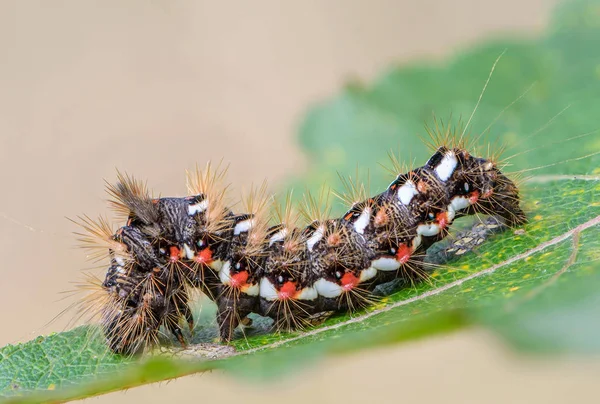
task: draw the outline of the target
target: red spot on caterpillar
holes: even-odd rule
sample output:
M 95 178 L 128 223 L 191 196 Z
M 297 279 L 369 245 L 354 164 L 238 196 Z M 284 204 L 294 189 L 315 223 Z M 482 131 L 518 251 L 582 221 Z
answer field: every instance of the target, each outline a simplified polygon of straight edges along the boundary
M 410 258 L 412 253 L 412 249 L 405 244 L 400 244 L 398 247 L 396 255 L 396 260 L 401 264 L 405 264 Z
M 179 260 L 180 254 L 181 252 L 179 248 L 175 246 L 172 246 L 169 248 L 170 252 L 169 260 L 172 262 L 176 262 Z
M 472 204 L 472 205 L 477 203 L 479 199 L 479 191 L 476 190 L 471 193 L 469 197 L 469 203 Z
M 213 262 L 212 255 L 212 250 L 208 247 L 200 251 L 194 258 L 195 261 L 199 263 L 208 265 L 212 263 Z
M 449 223 L 448 218 L 447 212 L 437 213 L 436 219 L 441 229 L 443 229 L 447 227 Z
M 480 196 L 484 199 L 490 198 L 493 193 L 493 189 L 490 189 L 488 190 Z
M 285 282 L 279 290 L 278 293 L 279 298 L 283 300 L 289 299 L 293 297 L 296 291 L 296 284 L 291 281 L 287 281 L 289 282 Z
M 249 277 L 249 275 L 248 271 L 241 271 L 241 272 L 231 275 L 230 285 L 233 287 L 240 288 L 246 284 Z
M 344 290 L 348 291 L 352 289 L 359 284 L 359 278 L 350 272 L 346 272 L 343 276 L 340 281 L 341 285 Z
M 350 220 L 352 218 L 353 214 L 354 213 L 348 213 L 345 217 L 344 215 L 344 220 Z
M 374 222 L 376 226 L 381 226 L 386 225 L 389 221 L 389 216 L 386 211 L 387 206 L 386 208 L 385 206 L 378 210 L 377 215 L 376 213 Z

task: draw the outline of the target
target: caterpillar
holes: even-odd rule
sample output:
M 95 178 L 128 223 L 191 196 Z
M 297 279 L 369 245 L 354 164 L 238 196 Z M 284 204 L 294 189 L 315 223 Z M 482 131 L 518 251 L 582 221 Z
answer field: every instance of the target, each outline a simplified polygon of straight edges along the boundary
M 159 329 L 163 329 L 177 338 L 183 347 L 186 343 L 181 325 L 186 322 L 192 331 L 194 320 L 189 306 L 191 292 L 198 289 L 216 303 L 220 340 L 230 342 L 238 325 L 249 323 L 248 314 L 255 313 L 273 319 L 276 330 L 293 330 L 309 325 L 313 317 L 324 312 L 352 312 L 373 302 L 375 287 L 394 281 L 401 285 L 408 285 L 428 279 L 428 268 L 422 257 L 430 247 L 447 236 L 449 228 L 457 217 L 476 214 L 491 215 L 507 226 L 514 227 L 527 222 L 516 183 L 503 173 L 494 159 L 473 156 L 467 150 L 461 136 L 453 139 L 448 132 L 434 140 L 440 145 L 424 166 L 397 173 L 393 182 L 381 193 L 369 197 L 364 187 L 348 183 L 353 193 L 346 213 L 340 217 L 329 218 L 329 209 L 319 209 L 330 196 L 324 189 L 319 195 L 306 194 L 300 210 L 295 210 L 289 195 L 283 204 L 274 203 L 265 183 L 251 189 L 245 197 L 243 213 L 233 213 L 224 181 L 225 170 L 208 164 L 205 169 L 187 173 L 189 196 L 153 198 L 143 182 L 119 172 L 116 184 L 107 186 L 112 208 L 125 218 L 125 224 L 114 233 L 105 219 L 93 220 L 85 216 L 79 221 L 86 232 L 80 235 L 84 246 L 98 252 L 94 258 L 107 254 L 110 263 L 104 279 L 88 306 L 98 314 L 104 335 L 111 350 L 117 354 L 132 355 L 159 344 Z M 300 226 L 301 217 L 307 223 Z

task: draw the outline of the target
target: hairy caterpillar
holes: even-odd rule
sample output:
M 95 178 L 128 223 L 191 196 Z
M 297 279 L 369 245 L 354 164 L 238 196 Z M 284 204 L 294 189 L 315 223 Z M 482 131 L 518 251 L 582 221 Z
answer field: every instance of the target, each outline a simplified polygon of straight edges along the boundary
M 96 222 L 84 217 L 83 224 L 89 235 L 84 238 L 90 248 L 109 250 L 110 265 L 94 307 L 99 308 L 100 322 L 110 348 L 116 353 L 133 354 L 158 343 L 159 328 L 163 327 L 185 345 L 181 325 L 184 320 L 193 328 L 193 317 L 189 307 L 190 291 L 198 288 L 217 303 L 217 319 L 221 339 L 229 342 L 237 325 L 247 323 L 247 314 L 254 313 L 273 318 L 277 329 L 295 329 L 310 323 L 311 317 L 319 313 L 352 311 L 370 303 L 372 293 L 377 286 L 396 280 L 403 284 L 411 284 L 426 278 L 427 268 L 423 261 L 424 252 L 434 243 L 444 238 L 455 218 L 478 213 L 488 214 L 500 219 L 508 226 L 520 225 L 527 220 L 519 205 L 519 191 L 514 182 L 501 172 L 494 160 L 472 156 L 466 149 L 461 137 L 454 140 L 447 132 L 435 141 L 442 144 L 424 166 L 402 173 L 380 194 L 370 197 L 363 190 L 341 218 L 329 218 L 327 210 L 318 209 L 327 195 L 306 196 L 300 214 L 310 223 L 301 227 L 289 200 L 277 212 L 278 224 L 271 225 L 269 210 L 271 203 L 264 184 L 251 190 L 244 200 L 245 211 L 240 214 L 231 212 L 222 181 L 225 171 L 207 166 L 207 170 L 188 173 L 189 196 L 180 198 L 153 198 L 141 182 L 120 173 L 117 184 L 108 186 L 112 206 L 127 217 L 126 225 L 113 233 L 103 220 Z

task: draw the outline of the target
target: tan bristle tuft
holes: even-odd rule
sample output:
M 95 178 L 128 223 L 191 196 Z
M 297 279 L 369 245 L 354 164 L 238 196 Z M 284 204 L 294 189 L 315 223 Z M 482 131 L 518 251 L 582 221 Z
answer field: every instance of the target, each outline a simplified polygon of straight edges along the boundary
M 84 229 L 85 233 L 74 232 L 78 237 L 77 239 L 80 243 L 79 247 L 91 252 L 88 256 L 91 260 L 96 261 L 101 260 L 108 257 L 108 249 L 112 250 L 116 254 L 125 259 L 131 258 L 124 243 L 117 242 L 113 237 L 114 233 L 112 227 L 106 218 L 100 216 L 97 221 L 87 216 L 78 216 L 79 221 L 70 220 L 77 225 Z
M 205 212 L 206 230 L 209 233 L 217 233 L 229 226 L 228 220 L 224 220 L 230 206 L 229 193 L 229 184 L 225 185 L 225 179 L 229 166 L 222 167 L 222 160 L 215 168 L 209 161 L 203 171 L 196 165 L 194 172 L 186 171 L 186 182 L 189 195 L 197 195 L 202 194 L 208 201 L 208 206 Z
M 489 142 L 487 149 L 487 160 L 491 161 L 494 165 L 498 167 L 499 165 L 502 170 L 509 165 L 509 159 L 502 159 L 502 155 L 504 154 L 507 149 L 507 144 L 499 140 L 496 140 L 493 144 Z
M 388 210 L 387 204 L 383 204 L 378 210 L 375 216 L 374 221 L 374 225 L 377 227 L 387 226 L 390 220 L 389 214 L 387 212 L 387 208 Z
M 430 150 L 435 151 L 442 147 L 449 149 L 469 150 L 471 152 L 475 152 L 476 144 L 479 139 L 485 132 L 475 137 L 465 132 L 466 127 L 460 118 L 456 124 L 453 124 L 451 118 L 447 124 L 443 120 L 434 118 L 433 121 L 434 122 L 433 126 L 426 124 L 425 129 L 429 138 L 421 138 Z
M 389 149 L 388 154 L 388 163 L 380 163 L 379 165 L 394 178 L 401 174 L 412 170 L 415 166 L 415 159 L 409 158 L 410 163 L 401 162 L 400 155 L 400 151 L 395 152 Z
M 368 171 L 366 175 L 367 177 L 366 184 L 362 182 L 360 177 L 358 165 L 356 168 L 354 179 L 351 175 L 346 177 L 338 173 L 338 176 L 342 184 L 343 190 L 342 192 L 333 192 L 334 195 L 348 206 L 351 207 L 360 202 L 367 200 L 370 194 L 370 176 Z
M 264 180 L 260 187 L 252 186 L 249 191 L 242 199 L 245 212 L 253 215 L 253 223 L 248 233 L 248 240 L 246 246 L 246 255 L 253 255 L 262 252 L 267 241 L 267 236 L 269 225 L 269 219 L 268 210 L 272 203 L 273 199 L 272 195 L 268 195 L 267 191 L 268 185 Z
M 293 202 L 293 191 L 291 191 L 286 194 L 285 200 L 283 201 L 279 198 L 274 198 L 272 206 L 271 221 L 276 224 L 280 224 L 287 228 L 293 228 L 297 226 L 299 221 L 299 214 L 298 210 L 294 207 Z
M 102 280 L 95 275 L 85 272 L 84 279 L 75 284 L 76 293 L 81 296 L 79 300 L 75 306 L 77 314 L 72 320 L 73 325 L 82 320 L 86 323 L 96 323 L 100 321 L 102 312 L 113 305 L 114 305 L 112 296 L 102 287 Z
M 131 202 L 134 200 L 150 202 L 152 198 L 148 191 L 146 182 L 138 180 L 126 173 L 122 173 L 117 169 L 117 184 L 111 184 L 107 180 L 105 188 L 111 199 L 109 199 L 109 206 L 117 215 L 121 219 L 126 219 L 133 213 L 131 209 Z
M 300 215 L 309 223 L 316 222 L 322 222 L 329 218 L 331 210 L 331 189 L 324 185 L 320 189 L 318 195 L 314 196 L 309 190 L 304 194 L 302 203 L 300 209 Z
M 327 236 L 327 244 L 331 247 L 335 247 L 339 245 L 342 239 L 342 238 L 341 234 L 339 230 L 331 232 L 332 233 Z
M 287 255 L 292 256 L 294 255 L 304 247 L 303 235 L 301 231 L 296 231 L 300 221 L 300 214 L 293 204 L 293 190 L 287 193 L 284 201 L 279 200 L 279 201 L 274 200 L 273 206 L 272 221 L 286 229 L 287 233 L 283 242 L 283 249 Z

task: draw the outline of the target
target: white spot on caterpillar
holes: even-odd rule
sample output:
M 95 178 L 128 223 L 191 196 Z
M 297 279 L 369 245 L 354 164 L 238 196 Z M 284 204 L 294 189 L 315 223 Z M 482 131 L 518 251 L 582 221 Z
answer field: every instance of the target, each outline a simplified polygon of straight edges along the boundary
M 214 260 L 210 265 L 209 263 L 209 267 L 217 272 L 221 271 L 224 265 L 223 261 L 219 259 L 216 260 Z
M 219 277 L 223 285 L 229 285 L 231 280 L 230 269 L 231 265 L 229 261 L 226 261 L 222 266 L 222 267 L 219 273 Z
M 318 295 L 317 290 L 313 287 L 304 287 L 295 297 L 295 299 L 300 300 L 313 300 L 317 299 Z
M 448 221 L 451 223 L 454 219 L 456 217 L 456 213 L 470 206 L 471 204 L 468 198 L 460 196 L 455 196 L 451 201 L 447 208 L 447 213 Z
M 434 236 L 440 233 L 440 228 L 437 224 L 433 223 L 429 224 L 423 224 L 418 226 L 417 229 L 417 233 L 422 236 Z
M 269 301 L 274 301 L 279 299 L 278 293 L 276 289 L 272 283 L 265 277 L 263 277 L 260 281 L 260 290 L 259 292 L 260 296 L 264 298 Z
M 454 219 L 456 215 L 456 212 L 450 203 L 447 208 L 446 214 L 448 222 L 451 223 Z
M 400 187 L 397 192 L 397 196 L 400 201 L 403 205 L 409 205 L 413 197 L 419 193 L 413 181 L 409 180 L 404 184 Z
M 368 225 L 370 220 L 371 214 L 371 209 L 370 207 L 366 207 L 358 218 L 354 223 L 354 228 L 357 233 L 362 234 L 363 234 L 365 229 Z
M 443 181 L 447 181 L 453 173 L 458 163 L 458 161 L 453 151 L 448 151 L 444 156 L 442 160 L 435 169 L 437 176 Z
M 288 233 L 288 229 L 287 228 L 283 228 L 283 229 L 274 234 L 270 239 L 269 244 L 270 247 L 273 243 L 281 241 L 286 237 Z
M 371 266 L 377 270 L 382 271 L 395 271 L 400 268 L 400 264 L 395 258 L 383 257 L 372 261 Z
M 417 250 L 420 246 L 422 241 L 422 239 L 421 235 L 418 235 L 413 239 L 412 244 L 412 248 L 413 252 Z
M 377 275 L 377 269 L 373 267 L 369 267 L 369 268 L 362 270 L 360 273 L 359 282 L 364 282 L 373 278 Z
M 250 296 L 258 296 L 259 294 L 259 285 L 257 284 L 254 284 L 250 285 L 246 285 L 241 288 L 241 292 L 242 292 Z
M 205 211 L 208 207 L 208 201 L 209 200 L 205 199 L 193 205 L 189 205 L 188 208 L 188 215 L 191 216 L 195 215 L 197 213 L 201 213 Z
M 469 202 L 469 198 L 461 196 L 455 196 L 451 201 L 451 205 L 450 205 L 455 211 L 459 211 L 467 208 L 472 204 Z
M 321 224 L 308 239 L 306 243 L 309 250 L 311 252 L 313 248 L 316 243 L 317 243 L 322 239 L 324 235 L 325 227 Z
M 333 298 L 337 297 L 341 295 L 343 291 L 342 287 L 337 284 L 321 278 L 315 282 L 315 287 L 319 295 L 328 298 Z
M 186 244 L 184 244 L 183 247 L 184 247 L 184 251 L 186 255 L 187 259 L 191 260 L 192 259 L 194 258 L 194 253 L 192 249 Z
M 254 223 L 254 219 L 248 219 L 238 223 L 234 228 L 234 235 L 238 235 L 244 232 L 247 232 L 253 227 Z

